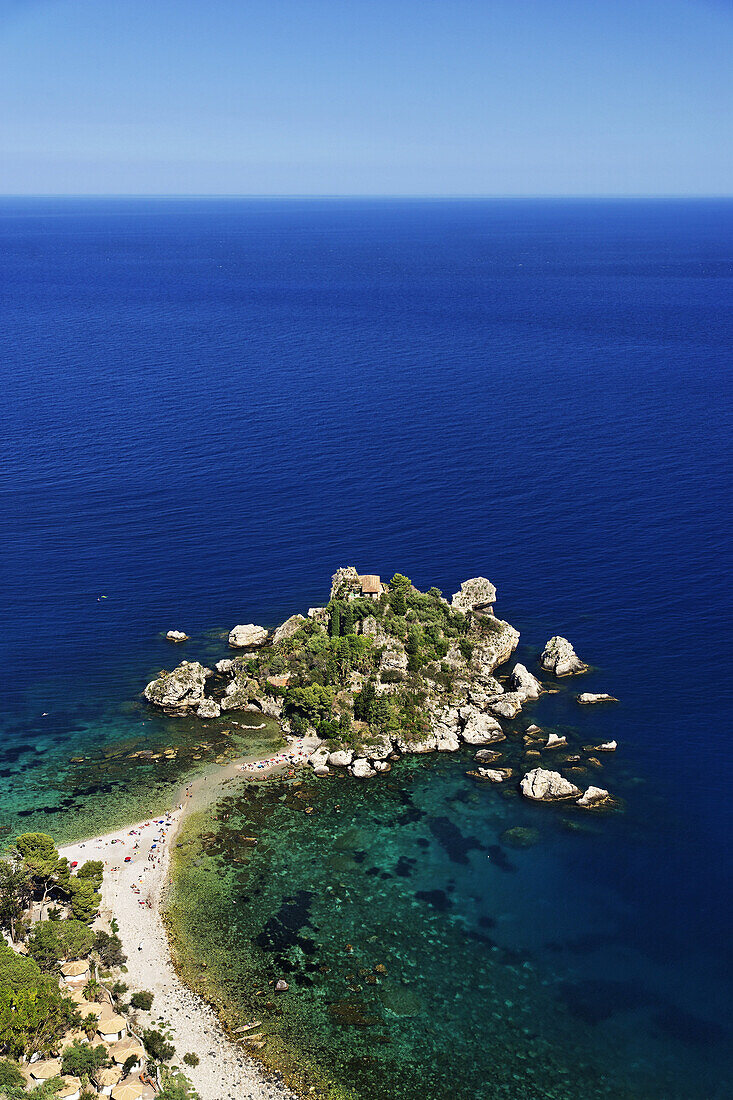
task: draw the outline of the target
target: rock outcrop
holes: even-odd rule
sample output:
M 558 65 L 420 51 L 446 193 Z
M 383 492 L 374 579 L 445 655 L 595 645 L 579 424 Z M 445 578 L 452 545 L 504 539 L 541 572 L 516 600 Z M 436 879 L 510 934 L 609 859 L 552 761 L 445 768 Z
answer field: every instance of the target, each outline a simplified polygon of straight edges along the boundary
M 268 636 L 268 632 L 265 628 L 250 623 L 235 626 L 231 631 L 228 639 L 230 647 L 243 649 L 256 648 L 264 644 Z
M 276 645 L 292 637 L 307 620 L 302 614 L 295 614 L 291 616 L 275 630 L 272 639 L 273 644 Z
M 606 693 L 595 693 L 585 692 L 587 693 L 582 693 L 577 696 L 577 702 L 582 705 L 587 705 L 608 702 L 619 702 L 616 698 Z
M 506 692 L 494 699 L 490 699 L 487 704 L 490 713 L 507 719 L 512 719 L 519 714 L 526 699 L 522 692 L 515 691 L 511 692 Z
M 220 716 L 221 712 L 221 707 L 214 699 L 208 698 L 203 698 L 196 711 L 196 715 L 200 718 L 207 719 L 216 718 Z
M 544 690 L 540 681 L 521 663 L 517 663 L 514 667 L 509 678 L 508 685 L 511 691 L 515 691 L 521 693 L 528 700 L 537 700 Z
M 488 579 L 481 577 L 475 577 L 462 582 L 459 591 L 452 596 L 451 607 L 455 610 L 465 612 L 493 607 L 496 600 L 496 588 Z
M 577 656 L 572 645 L 567 639 L 560 636 L 553 636 L 546 644 L 539 660 L 542 668 L 553 673 L 558 676 L 562 676 L 583 673 L 589 668 Z
M 548 749 L 560 747 L 567 745 L 567 740 L 565 736 L 560 736 L 554 733 L 550 733 L 545 746 Z
M 357 778 L 370 778 L 377 774 L 375 770 L 366 758 L 361 757 L 354 760 L 350 768 L 351 774 Z
M 189 640 L 189 636 L 184 632 L 176 630 L 169 630 L 166 634 L 166 639 L 171 642 L 176 643 L 181 643 Z
M 495 669 L 509 658 L 516 648 L 520 637 L 519 632 L 507 622 L 497 619 L 490 619 L 490 629 L 474 646 L 469 667 L 471 672 L 483 677 L 490 675 Z
M 212 675 L 212 671 L 198 662 L 183 661 L 177 668 L 170 672 L 164 672 L 146 686 L 143 693 L 146 700 L 152 704 L 161 708 L 185 711 L 198 707 L 204 697 L 205 680 Z
M 505 735 L 500 724 L 496 718 L 491 715 L 482 712 L 473 707 L 466 706 L 460 709 L 460 715 L 465 722 L 460 735 L 463 741 L 472 745 L 485 745 L 499 742 L 505 740 Z
M 330 600 L 341 600 L 361 594 L 361 582 L 360 575 L 354 566 L 338 568 L 332 578 L 332 582 Z
M 596 808 L 608 803 L 611 799 L 608 791 L 604 789 L 594 786 L 589 786 L 582 796 L 576 803 L 579 807 L 586 808 Z
M 521 781 L 520 788 L 523 795 L 530 800 L 541 801 L 551 801 L 567 799 L 580 795 L 580 789 L 563 777 L 560 773 L 540 768 L 535 768 L 526 774 Z
M 354 758 L 354 752 L 350 749 L 340 749 L 330 753 L 328 757 L 328 762 L 329 766 L 344 767 L 348 767 L 352 762 Z

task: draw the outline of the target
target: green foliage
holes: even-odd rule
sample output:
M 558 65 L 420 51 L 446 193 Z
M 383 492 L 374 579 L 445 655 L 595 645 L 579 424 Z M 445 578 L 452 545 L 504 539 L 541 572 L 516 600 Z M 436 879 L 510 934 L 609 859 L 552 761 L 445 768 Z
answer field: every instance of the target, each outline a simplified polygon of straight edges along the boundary
M 406 615 L 407 605 L 405 593 L 403 587 L 397 587 L 390 593 L 390 604 L 393 614 L 399 617 Z
M 56 978 L 42 971 L 33 959 L 18 955 L 4 943 L 0 943 L 0 1052 L 16 1056 L 36 1051 L 48 1052 L 74 1019 L 79 1019 L 74 1004 L 60 992 Z
M 461 638 L 459 641 L 459 646 L 461 654 L 466 662 L 470 662 L 472 656 L 474 647 L 472 643 L 467 638 Z
M 72 918 L 90 924 L 98 914 L 101 901 L 101 895 L 98 891 L 95 878 L 71 876 L 69 880 L 70 908 Z
M 133 1054 L 127 1058 L 123 1064 L 122 1072 L 124 1078 L 134 1071 L 138 1064 L 139 1059 L 137 1055 Z
M 151 1009 L 154 997 L 153 993 L 149 991 L 138 991 L 133 993 L 130 999 L 130 1004 L 132 1008 L 148 1011 Z
M 339 604 L 335 604 L 331 613 L 330 628 L 331 637 L 339 637 L 341 632 L 341 616 Z
M 189 1082 L 182 1073 L 173 1073 L 169 1071 L 165 1075 L 162 1089 L 156 1096 L 156 1100 L 196 1100 L 197 1095 Z
M 121 940 L 114 930 L 111 935 L 101 930 L 94 933 L 94 951 L 102 966 L 108 969 L 121 966 L 126 962 L 127 956 L 123 953 Z
M 88 860 L 76 871 L 76 877 L 80 879 L 87 878 L 92 879 L 95 883 L 95 888 L 100 889 L 103 881 L 104 865 L 102 861 L 96 860 Z
M 33 890 L 40 892 L 44 902 L 50 890 L 56 888 L 65 889 L 68 885 L 70 872 L 67 859 L 60 857 L 52 837 L 42 833 L 28 833 L 17 836 L 11 853 L 16 863 L 27 873 Z
M 100 1044 L 95 1047 L 76 1039 L 62 1054 L 62 1074 L 80 1077 L 92 1076 L 95 1071 L 110 1064 L 107 1050 L 104 1045 Z
M 23 1089 L 25 1086 L 25 1080 L 18 1064 L 13 1061 L 6 1059 L 0 1059 L 0 1090 L 4 1091 L 13 1088 L 18 1088 Z
M 361 691 L 355 694 L 353 704 L 354 718 L 359 721 L 368 721 L 369 717 L 370 709 L 373 704 L 376 697 L 376 693 L 374 681 L 370 679 L 366 682 Z
M 428 590 L 428 594 L 436 600 L 442 600 L 442 591 L 438 588 L 432 585 Z
M 21 928 L 22 919 L 31 897 L 31 883 L 29 874 L 26 868 L 22 866 L 13 866 L 9 861 L 0 861 L 0 929 L 7 931 L 14 942 Z
M 408 577 L 400 573 L 395 573 L 390 582 L 389 583 L 389 587 L 391 591 L 402 589 L 403 591 L 411 587 L 412 583 Z
M 309 687 L 289 687 L 285 694 L 285 713 L 298 715 L 310 723 L 314 724 L 323 720 L 330 716 L 334 694 L 333 688 L 312 683 Z
M 158 1062 L 167 1062 L 175 1055 L 175 1047 L 165 1039 L 165 1037 L 160 1031 L 152 1029 L 148 1029 L 143 1032 L 143 1043 L 146 1051 L 152 1060 Z
M 197 1066 L 200 1060 L 198 1056 L 192 1052 L 187 1052 L 183 1057 L 183 1062 L 187 1065 L 193 1067 Z
M 54 969 L 61 960 L 87 958 L 94 944 L 95 936 L 84 923 L 78 920 L 70 919 L 57 922 L 43 921 L 36 924 L 28 938 L 27 943 L 28 952 L 42 970 L 49 971 Z

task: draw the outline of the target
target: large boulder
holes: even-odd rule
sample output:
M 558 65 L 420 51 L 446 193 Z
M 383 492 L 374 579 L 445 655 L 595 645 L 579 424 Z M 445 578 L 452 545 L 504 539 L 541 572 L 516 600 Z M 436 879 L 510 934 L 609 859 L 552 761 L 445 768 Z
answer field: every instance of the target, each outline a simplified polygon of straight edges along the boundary
M 374 732 L 370 732 L 368 736 L 361 744 L 360 753 L 372 762 L 385 760 L 392 754 L 394 750 L 391 739 L 386 733 Z
M 327 769 L 330 753 L 328 749 L 323 745 L 319 745 L 315 750 L 308 758 L 308 763 L 316 770 L 323 768 Z
M 351 596 L 357 596 L 361 594 L 361 582 L 360 575 L 354 566 L 338 568 L 332 578 L 332 584 L 330 598 L 332 600 L 340 600 L 347 599 Z
M 350 749 L 340 749 L 330 753 L 328 759 L 329 766 L 344 767 L 348 767 L 352 762 L 354 758 L 354 752 Z
M 509 678 L 508 685 L 511 691 L 516 691 L 522 693 L 527 700 L 536 700 L 542 693 L 544 689 L 539 680 L 532 674 L 529 671 L 524 664 L 518 663 L 514 667 Z
M 393 739 L 395 745 L 402 754 L 421 754 L 435 751 L 437 748 L 437 738 L 432 731 L 428 733 L 424 733 L 421 737 L 407 737 L 402 734 L 396 734 Z
M 595 808 L 611 802 L 610 794 L 607 790 L 594 786 L 589 786 L 582 796 L 576 803 L 580 808 Z
M 496 599 L 496 588 L 488 579 L 481 577 L 475 577 L 462 582 L 459 591 L 452 596 L 451 608 L 464 612 L 492 607 Z
M 350 768 L 351 774 L 358 778 L 364 779 L 373 777 L 376 773 L 375 769 L 372 767 L 367 759 L 362 757 L 354 760 Z
M 447 707 L 434 716 L 432 730 L 435 736 L 437 751 L 458 751 L 460 747 L 460 721 L 458 708 Z
M 576 797 L 581 793 L 577 787 L 557 772 L 541 768 L 535 768 L 526 774 L 521 781 L 520 786 L 521 792 L 526 798 L 537 801 L 553 801 Z
M 184 711 L 198 707 L 204 696 L 205 680 L 214 673 L 199 662 L 184 661 L 171 672 L 164 672 L 145 687 L 143 695 L 149 703 L 162 708 Z
M 481 638 L 475 643 L 470 663 L 472 672 L 482 677 L 490 675 L 495 669 L 509 658 L 516 648 L 520 637 L 519 632 L 507 622 L 497 619 L 486 620 L 490 625 L 490 629 L 484 632 Z
M 176 630 L 169 630 L 166 634 L 166 639 L 171 642 L 176 643 L 181 643 L 186 641 L 190 638 L 186 633 Z
M 272 640 L 275 645 L 292 637 L 306 621 L 305 617 L 299 614 L 294 614 L 287 619 L 284 623 L 275 630 Z
M 559 676 L 571 675 L 585 672 L 589 668 L 577 656 L 572 645 L 567 639 L 560 636 L 553 636 L 546 644 L 539 660 L 541 667 Z
M 471 745 L 484 745 L 498 742 L 505 739 L 505 735 L 497 719 L 472 707 L 463 707 L 460 712 L 465 721 L 461 734 L 462 740 Z
M 577 702 L 582 705 L 587 705 L 608 702 L 619 702 L 616 698 L 609 694 L 605 693 L 595 693 L 585 692 L 587 693 L 582 693 L 577 696 Z
M 200 718 L 208 719 L 220 717 L 221 712 L 221 707 L 214 699 L 208 698 L 203 698 L 196 711 L 196 715 Z
M 268 632 L 265 628 L 249 623 L 251 624 L 241 624 L 234 627 L 229 634 L 229 647 L 246 649 L 259 647 L 267 640 Z
M 488 701 L 488 708 L 491 714 L 499 716 L 507 719 L 513 719 L 519 714 L 525 701 L 525 697 L 522 692 L 515 691 L 506 693 Z

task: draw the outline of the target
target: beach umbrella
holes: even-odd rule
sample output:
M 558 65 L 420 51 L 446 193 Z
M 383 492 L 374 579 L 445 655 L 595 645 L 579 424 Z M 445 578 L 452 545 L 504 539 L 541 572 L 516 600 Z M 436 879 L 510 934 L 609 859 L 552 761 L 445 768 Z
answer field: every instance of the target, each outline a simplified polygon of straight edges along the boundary
M 49 1059 L 40 1061 L 30 1066 L 30 1073 L 31 1077 L 38 1081 L 46 1081 L 61 1074 L 61 1061 L 58 1059 Z
M 112 1092 L 112 1100 L 139 1100 L 143 1096 L 144 1090 L 139 1081 L 135 1079 L 127 1079 L 115 1087 Z

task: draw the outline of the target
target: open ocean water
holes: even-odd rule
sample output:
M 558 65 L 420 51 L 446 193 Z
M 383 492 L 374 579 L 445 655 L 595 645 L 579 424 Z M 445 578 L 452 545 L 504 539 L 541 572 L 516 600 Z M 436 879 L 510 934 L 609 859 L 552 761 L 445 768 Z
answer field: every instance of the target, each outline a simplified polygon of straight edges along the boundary
M 2 199 L 0 203 L 0 348 L 3 384 L 1 576 L 0 830 L 43 829 L 62 839 L 128 820 L 166 799 L 181 774 L 242 748 L 261 749 L 274 735 L 221 722 L 172 721 L 146 712 L 138 694 L 151 675 L 184 656 L 218 659 L 231 625 L 252 620 L 269 626 L 326 598 L 332 572 L 341 563 L 453 592 L 463 578 L 483 573 L 498 586 L 497 612 L 522 630 L 522 656 L 530 665 L 551 633 L 565 634 L 595 670 L 525 710 L 522 719 L 566 731 L 572 745 L 616 737 L 620 748 L 588 781 L 607 786 L 623 800 L 624 812 L 600 817 L 529 805 L 510 790 L 479 787 L 464 775 L 471 756 L 408 761 L 368 785 L 335 780 L 313 786 L 310 817 L 292 792 L 239 796 L 212 822 L 191 822 L 171 907 L 193 977 L 210 961 L 212 991 L 232 1014 L 249 1011 L 257 982 L 290 973 L 292 992 L 269 1011 L 267 1059 L 342 1096 L 407 1100 L 606 1097 L 717 1100 L 731 1095 L 730 556 L 730 399 L 733 203 L 722 201 L 323 201 Z M 617 707 L 578 708 L 576 690 L 607 690 L 621 698 Z M 256 824 L 262 838 L 254 855 L 241 852 L 241 835 Z M 513 847 L 507 828 L 536 829 L 531 847 Z M 192 641 L 174 650 L 161 635 L 182 628 Z M 177 756 L 151 761 L 130 754 L 173 747 Z

